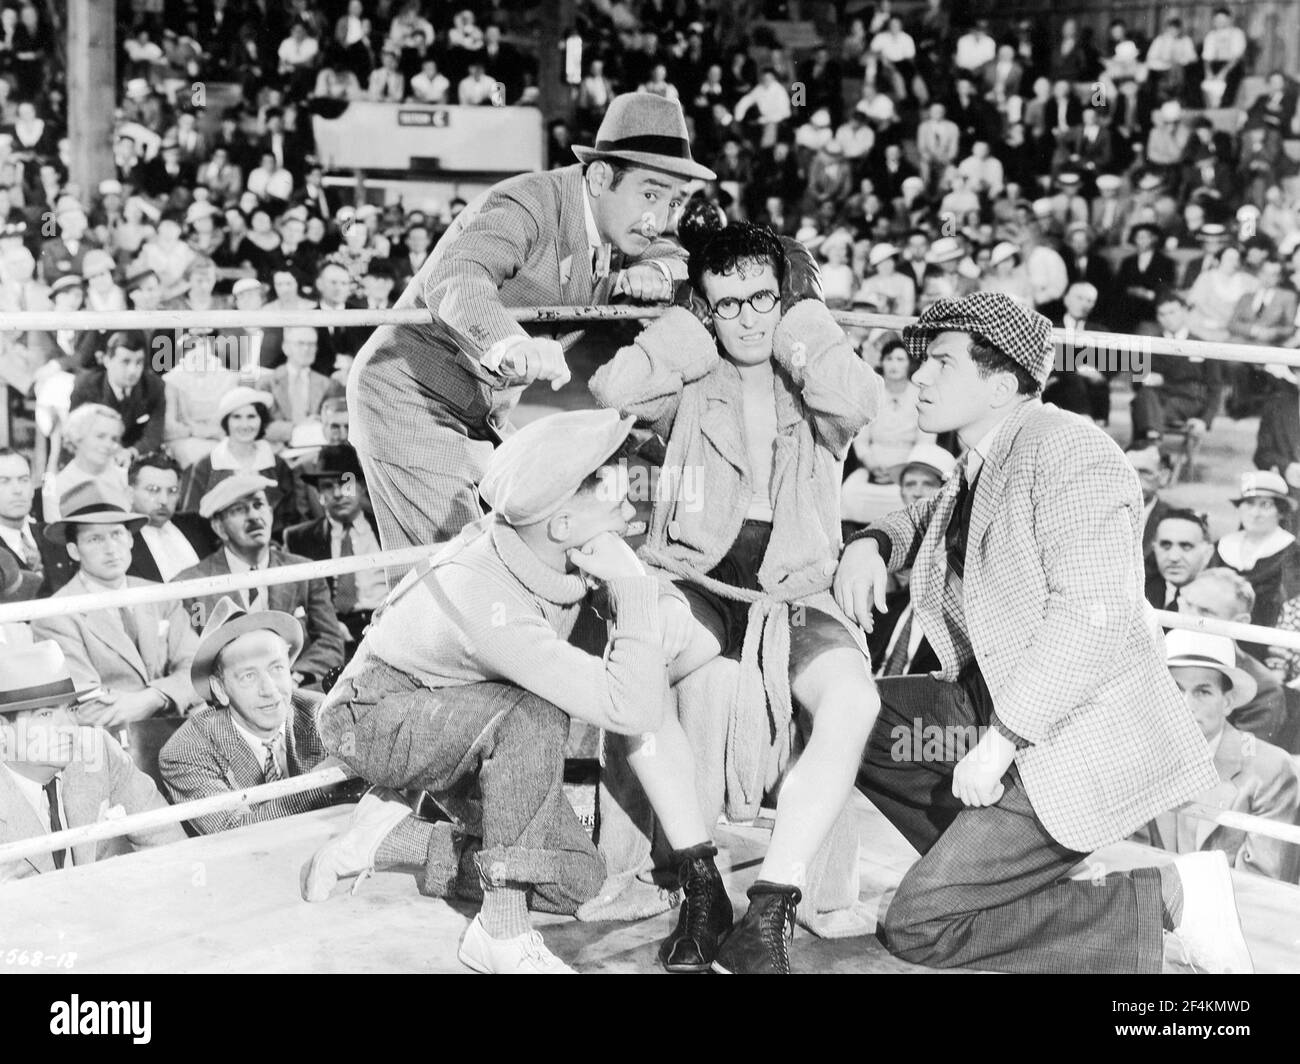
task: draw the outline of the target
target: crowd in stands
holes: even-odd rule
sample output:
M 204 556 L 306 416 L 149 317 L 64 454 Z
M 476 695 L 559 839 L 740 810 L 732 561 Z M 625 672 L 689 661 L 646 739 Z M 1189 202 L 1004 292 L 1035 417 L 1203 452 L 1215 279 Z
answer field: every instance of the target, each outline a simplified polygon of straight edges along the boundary
M 838 309 L 912 316 L 939 300 L 979 291 L 1002 291 L 1066 329 L 1300 349 L 1300 86 L 1288 73 L 1254 68 L 1257 49 L 1224 8 L 1198 36 L 1171 15 L 1149 40 L 1117 19 L 1099 40 L 1073 20 L 957 23 L 940 0 L 900 14 L 885 0 L 843 17 L 837 36 L 798 54 L 712 0 L 588 0 L 573 27 L 584 43 L 569 112 L 549 124 L 550 166 L 573 165 L 572 144 L 589 144 L 612 97 L 637 90 L 679 99 L 692 130 L 694 155 L 719 175 L 695 194 L 806 246 L 818 259 L 825 302 Z M 530 24 L 516 6 L 492 1 L 432 20 L 433 4 L 293 0 L 259 5 L 217 1 L 165 4 L 122 32 L 114 175 L 87 189 L 70 182 L 64 91 L 44 14 L 31 4 L 0 7 L 0 310 L 389 308 L 465 202 L 353 206 L 326 184 L 312 147 L 311 116 L 352 100 L 500 106 L 537 104 L 536 56 L 514 45 Z M 0 371 L 16 418 L 30 405 L 54 452 L 48 471 L 15 449 L 0 450 L 0 592 L 11 599 L 83 593 L 378 551 L 348 426 L 344 384 L 367 329 L 315 328 L 6 333 L 0 339 Z M 1143 489 L 1146 596 L 1153 606 L 1300 631 L 1300 383 L 1291 370 L 1154 354 L 1138 371 L 1080 361 L 1049 380 L 1045 398 L 1108 426 L 1114 400 L 1132 403 L 1128 454 Z M 201 706 L 189 673 L 202 632 L 223 607 L 215 600 L 87 614 L 0 628 L 11 647 L 53 638 L 77 681 L 102 689 L 91 712 L 176 799 L 208 792 L 176 784 L 132 727 Z M 910 357 L 893 330 L 849 327 L 860 354 L 880 368 L 886 391 L 881 414 L 854 443 L 846 470 L 842 517 L 856 525 L 938 491 L 953 470 L 955 441 L 919 431 Z M 1243 643 L 1230 648 L 1239 681 L 1206 714 L 1207 739 L 1231 729 L 1252 739 L 1225 743 L 1224 779 L 1252 770 L 1255 746 L 1300 751 L 1300 651 Z M 233 605 L 296 615 L 306 631 L 293 662 L 295 691 L 318 689 L 344 664 L 388 587 L 381 572 L 261 588 Z M 1212 530 L 1203 512 L 1164 501 L 1219 418 L 1260 416 L 1254 469 L 1234 469 L 1239 528 Z M 910 613 L 904 572 L 870 641 L 878 675 L 926 671 L 935 659 Z M 1267 795 L 1246 810 L 1296 822 L 1300 785 L 1270 760 Z M 1257 840 L 1234 840 L 1238 865 L 1294 881 L 1300 870 L 1290 856 L 1260 860 Z M 241 99 L 213 121 L 191 97 L 192 85 L 235 82 Z

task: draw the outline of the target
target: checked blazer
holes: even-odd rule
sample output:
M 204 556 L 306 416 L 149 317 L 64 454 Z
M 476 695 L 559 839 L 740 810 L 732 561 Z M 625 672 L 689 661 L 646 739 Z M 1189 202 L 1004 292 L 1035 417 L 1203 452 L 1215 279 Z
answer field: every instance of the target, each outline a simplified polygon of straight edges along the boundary
M 240 790 L 266 782 L 261 763 L 230 721 L 230 709 L 208 706 L 192 714 L 163 747 L 159 757 L 160 773 L 173 804 Z M 250 807 L 204 814 L 188 822 L 201 834 L 216 833 L 252 823 L 311 811 L 332 804 L 335 799 L 329 791 L 308 791 L 254 804 Z M 294 693 L 286 727 L 285 751 L 290 778 L 312 771 L 327 755 L 315 727 L 315 711 L 323 695 L 299 689 Z
M 993 441 L 975 485 L 960 594 L 949 580 L 945 536 L 962 478 L 954 475 L 936 496 L 883 518 L 870 529 L 889 538 L 891 570 L 912 564 L 911 591 L 914 610 L 942 665 L 938 678 L 954 682 L 963 668 L 975 661 L 988 685 L 999 720 L 1026 743 L 1015 758 L 1034 810 L 1051 835 L 1068 848 L 1085 853 L 1124 837 L 1157 815 L 1217 783 L 1208 749 L 1166 667 L 1158 629 L 1144 599 L 1141 541 L 1142 504 L 1136 476 L 1115 444 L 1094 424 L 1032 399 L 1010 414 Z
M 484 441 L 508 429 L 507 421 L 524 387 L 506 386 L 478 366 L 482 356 L 499 340 L 525 333 L 506 308 L 555 305 L 587 305 L 607 302 L 611 278 L 594 284 L 587 235 L 582 168 L 576 165 L 553 171 L 520 175 L 492 187 L 466 207 L 456 218 L 395 304 L 398 309 L 427 308 L 431 315 L 428 324 L 378 327 L 359 353 L 347 386 L 352 441 L 359 451 L 389 461 L 437 468 L 439 455 L 429 453 L 427 434 L 433 425 L 453 426 L 460 435 Z M 677 281 L 685 277 L 685 253 L 672 241 L 658 240 L 637 261 L 661 260 Z M 566 345 L 580 336 L 567 325 L 557 329 Z

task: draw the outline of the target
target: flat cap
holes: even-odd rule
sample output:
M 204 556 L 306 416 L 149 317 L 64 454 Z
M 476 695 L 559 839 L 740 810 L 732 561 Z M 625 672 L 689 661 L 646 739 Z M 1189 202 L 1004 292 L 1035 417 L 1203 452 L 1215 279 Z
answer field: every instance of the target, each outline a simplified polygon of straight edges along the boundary
M 548 518 L 576 493 L 582 482 L 618 450 L 636 423 L 633 417 L 621 418 L 614 409 L 567 411 L 541 417 L 514 433 L 493 453 L 479 489 L 484 500 L 512 526 L 528 526 Z
M 201 518 L 208 519 L 220 513 L 238 501 L 261 491 L 266 491 L 273 506 L 278 494 L 278 485 L 276 481 L 258 474 L 236 473 L 225 477 L 212 486 L 201 498 L 199 504 L 199 514 Z
M 999 349 L 1024 368 L 1043 386 L 1053 367 L 1050 320 L 1042 314 L 1022 307 L 1007 295 L 999 292 L 977 292 L 960 299 L 940 300 L 929 307 L 916 322 L 903 330 L 903 337 L 910 355 L 918 360 L 924 356 L 930 339 L 941 332 L 966 332 Z

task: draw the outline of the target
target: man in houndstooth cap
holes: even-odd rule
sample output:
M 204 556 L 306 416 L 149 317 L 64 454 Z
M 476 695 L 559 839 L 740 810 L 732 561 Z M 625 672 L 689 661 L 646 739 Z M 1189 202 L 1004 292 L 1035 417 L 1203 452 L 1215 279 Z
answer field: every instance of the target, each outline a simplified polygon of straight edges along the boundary
M 886 573 L 911 563 L 912 612 L 940 660 L 939 672 L 879 680 L 881 710 L 859 774 L 858 786 L 921 852 L 884 916 L 881 932 L 891 952 L 916 963 L 1020 971 L 1160 972 L 1163 956 L 1162 929 L 1178 933 L 1195 965 L 1214 971 L 1251 971 L 1226 861 L 1220 853 L 1189 854 L 1169 866 L 1082 880 L 1064 878 L 1087 853 L 1126 837 L 1152 816 L 1185 802 L 1216 779 L 1206 744 L 1164 666 L 1161 638 L 1144 600 L 1141 557 L 1142 503 L 1135 477 L 1119 448 L 1093 423 L 1040 401 L 1053 358 L 1047 319 L 994 292 L 937 302 L 903 334 L 910 351 L 925 360 L 915 375 L 922 431 L 956 432 L 967 451 L 940 493 L 884 518 L 848 543 L 836 575 L 835 593 L 843 608 L 870 630 L 873 604 L 883 611 Z

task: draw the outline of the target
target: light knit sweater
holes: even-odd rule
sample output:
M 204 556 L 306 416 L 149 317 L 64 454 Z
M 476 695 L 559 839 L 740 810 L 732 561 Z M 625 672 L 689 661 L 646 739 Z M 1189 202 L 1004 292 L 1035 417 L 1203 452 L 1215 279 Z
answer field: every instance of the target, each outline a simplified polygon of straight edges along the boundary
M 614 623 L 603 657 L 576 646 L 591 619 L 590 593 L 582 574 L 558 572 L 543 563 L 510 526 L 490 515 L 470 525 L 426 566 L 418 566 L 399 584 L 365 638 L 345 676 L 356 672 L 371 654 L 433 689 L 490 681 L 514 684 L 543 698 L 571 716 L 618 733 L 633 734 L 658 730 L 669 695 L 659 624 L 659 582 L 650 575 L 616 579 L 605 584 Z

